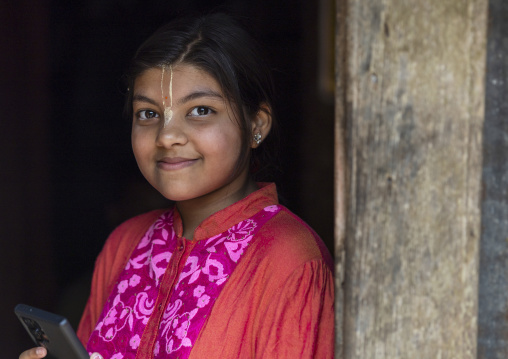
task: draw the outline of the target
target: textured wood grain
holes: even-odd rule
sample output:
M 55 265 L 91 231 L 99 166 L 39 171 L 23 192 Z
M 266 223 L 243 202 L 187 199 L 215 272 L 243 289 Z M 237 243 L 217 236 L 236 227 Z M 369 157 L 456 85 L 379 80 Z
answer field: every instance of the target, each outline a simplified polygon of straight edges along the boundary
M 334 176 L 335 190 L 335 224 L 334 228 L 335 236 L 335 248 L 334 252 L 335 264 L 335 335 L 336 339 L 335 344 L 335 359 L 343 359 L 343 354 L 344 293 L 345 263 L 345 245 L 347 210 L 347 167 L 346 144 L 346 88 L 347 90 L 346 73 L 347 46 L 346 37 L 346 17 L 347 9 L 345 1 L 337 0 L 336 5 L 335 68 L 336 87 L 335 92 L 335 168 Z
M 344 358 L 476 358 L 480 216 L 481 149 L 484 100 L 485 44 L 487 0 L 362 0 L 343 0 L 347 10 L 346 71 L 344 108 L 348 137 L 348 176 L 349 190 L 346 247 L 346 279 L 344 321 Z

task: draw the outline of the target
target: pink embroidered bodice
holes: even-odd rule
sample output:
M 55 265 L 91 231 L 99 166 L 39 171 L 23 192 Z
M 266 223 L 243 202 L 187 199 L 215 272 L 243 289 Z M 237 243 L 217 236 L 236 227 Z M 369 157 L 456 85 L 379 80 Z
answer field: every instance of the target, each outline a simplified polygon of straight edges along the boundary
M 136 247 L 103 309 L 102 313 L 88 343 L 87 349 L 89 353 L 98 352 L 105 358 L 117 359 L 130 358 L 134 359 L 148 323 L 160 296 L 167 296 L 157 331 L 153 353 L 153 358 L 187 358 L 217 299 L 229 278 L 241 260 L 256 232 L 281 209 L 278 205 L 266 207 L 255 215 L 238 223 L 221 234 L 199 241 L 192 249 L 180 273 L 176 273 L 175 284 L 169 289 L 169 293 L 164 293 L 160 283 L 166 272 L 172 256 L 177 250 L 178 241 L 173 226 L 174 211 L 171 210 L 161 215 L 148 230 Z

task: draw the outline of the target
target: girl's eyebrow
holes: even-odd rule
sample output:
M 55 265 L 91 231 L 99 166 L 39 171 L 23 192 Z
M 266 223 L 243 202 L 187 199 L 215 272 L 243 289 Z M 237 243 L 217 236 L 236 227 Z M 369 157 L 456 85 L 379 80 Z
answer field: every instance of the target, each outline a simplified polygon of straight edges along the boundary
M 151 104 L 155 106 L 158 106 L 158 103 L 152 99 L 144 95 L 139 94 L 135 94 L 132 101 L 135 102 L 146 102 Z
M 203 90 L 199 90 L 191 93 L 185 96 L 178 101 L 178 104 L 183 104 L 192 100 L 204 97 L 209 97 L 224 100 L 224 99 L 223 95 L 210 89 L 207 89 Z

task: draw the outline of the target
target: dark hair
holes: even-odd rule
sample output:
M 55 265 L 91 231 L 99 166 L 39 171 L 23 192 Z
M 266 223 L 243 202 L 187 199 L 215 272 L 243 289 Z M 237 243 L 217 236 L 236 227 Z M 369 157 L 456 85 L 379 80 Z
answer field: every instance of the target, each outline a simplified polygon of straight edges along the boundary
M 251 157 L 251 172 L 256 173 L 270 164 L 276 146 L 274 133 L 277 129 L 272 101 L 273 93 L 273 83 L 269 67 L 262 59 L 254 39 L 228 15 L 217 13 L 201 17 L 180 19 L 173 21 L 160 28 L 140 46 L 131 62 L 130 67 L 126 75 L 129 90 L 127 94 L 125 111 L 130 119 L 132 115 L 132 92 L 135 79 L 147 69 L 181 63 L 192 65 L 205 71 L 215 78 L 234 110 L 236 119 L 241 131 L 242 148 L 237 165 L 236 172 L 244 167 Z M 272 133 L 258 148 L 251 152 L 250 146 L 252 142 L 251 120 L 261 109 L 261 104 L 265 104 L 270 108 L 272 117 Z

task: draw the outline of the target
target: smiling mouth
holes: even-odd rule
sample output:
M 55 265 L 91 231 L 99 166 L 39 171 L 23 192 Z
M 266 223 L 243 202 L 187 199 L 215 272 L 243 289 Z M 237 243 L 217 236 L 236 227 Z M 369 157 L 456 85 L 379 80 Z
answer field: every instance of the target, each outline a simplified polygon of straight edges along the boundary
M 176 170 L 184 168 L 191 166 L 197 161 L 196 159 L 192 159 L 176 157 L 172 158 L 166 157 L 157 161 L 157 167 L 163 170 L 169 171 Z

